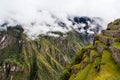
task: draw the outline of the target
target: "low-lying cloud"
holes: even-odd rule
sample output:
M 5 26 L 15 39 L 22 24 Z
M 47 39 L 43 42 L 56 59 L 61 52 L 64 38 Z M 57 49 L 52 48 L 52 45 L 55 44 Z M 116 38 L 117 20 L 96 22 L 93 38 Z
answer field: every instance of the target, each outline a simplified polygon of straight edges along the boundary
M 54 19 L 52 19 L 50 14 L 54 14 L 52 16 L 53 18 L 57 16 L 59 19 L 64 21 L 69 27 L 71 24 L 70 22 L 66 20 L 66 17 L 71 16 L 80 16 L 97 17 L 101 17 L 107 23 L 117 18 L 120 18 L 120 4 L 119 6 L 120 1 L 118 0 L 0 0 L 0 24 L 7 22 L 11 24 L 9 25 L 21 24 L 29 35 L 34 35 L 40 33 L 45 33 L 50 30 L 57 30 L 66 31 L 66 30 L 62 28 L 57 28 L 53 26 L 57 26 L 58 25 L 54 24 Z M 44 25 L 44 23 L 51 24 L 54 28 L 49 28 Z M 33 25 L 35 26 L 32 26 Z

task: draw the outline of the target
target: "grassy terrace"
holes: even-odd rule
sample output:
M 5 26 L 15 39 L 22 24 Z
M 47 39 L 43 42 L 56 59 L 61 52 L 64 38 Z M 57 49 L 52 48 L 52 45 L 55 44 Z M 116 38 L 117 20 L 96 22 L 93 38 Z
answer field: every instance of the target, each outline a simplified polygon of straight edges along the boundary
M 91 50 L 90 54 L 94 55 L 95 56 L 99 56 L 99 53 L 95 50 Z
M 106 49 L 109 47 L 107 46 L 103 43 L 100 41 L 96 41 L 97 45 L 101 46 Z
M 117 39 L 109 36 L 107 36 L 100 34 L 96 36 L 98 36 L 98 37 L 110 39 Z
M 83 62 L 90 62 L 90 57 L 88 55 L 84 58 Z
M 81 63 L 77 64 L 72 66 L 73 68 L 80 69 L 81 65 Z
M 120 80 L 120 75 L 119 77 L 120 72 L 120 68 L 118 66 L 114 61 L 112 58 L 112 55 L 109 51 L 105 50 L 103 52 L 101 63 L 102 63 L 101 66 L 100 71 L 97 75 L 93 80 Z
M 98 66 L 101 64 L 101 57 L 97 57 L 93 63 L 92 62 L 92 67 L 88 74 L 87 79 L 85 80 L 94 80 L 94 79 L 97 75 L 99 71 L 100 70 Z
M 114 42 L 113 46 L 114 44 L 114 48 L 115 47 L 120 49 L 120 42 Z
M 112 57 L 112 55 L 108 50 L 104 50 L 103 53 L 104 54 L 100 57 L 97 57 L 93 62 L 88 64 L 85 68 L 81 70 L 76 74 L 73 73 L 69 79 L 70 80 L 120 80 L 120 75 L 119 77 L 120 72 L 120 68 L 114 61 Z M 91 52 L 89 53 L 96 55 L 100 54 L 95 50 L 91 50 Z M 79 69 L 81 65 L 80 63 L 76 65 L 73 66 Z M 89 58 L 89 56 L 86 56 L 87 61 Z M 118 45 L 120 45 L 120 43 L 115 43 Z
M 93 45 L 91 45 L 82 51 L 81 50 L 82 58 L 81 55 L 78 57 L 82 59 L 76 59 L 78 60 L 82 60 L 80 61 L 76 65 L 74 64 L 73 63 L 74 67 L 76 67 L 77 68 L 79 72 L 75 73 L 73 72 L 68 80 L 120 80 L 120 67 L 115 61 L 112 56 L 112 54 L 108 47 L 109 47 L 113 45 L 115 48 L 120 49 L 120 38 L 114 38 L 114 34 L 116 36 L 115 34 L 119 32 L 120 26 L 120 19 L 119 19 L 114 22 L 113 22 L 108 25 L 108 29 L 104 31 L 103 30 L 103 34 L 98 34 L 100 35 L 95 36 Z M 87 65 L 82 64 L 82 62 L 88 62 Z M 81 66 L 84 66 L 84 69 L 79 67 Z M 90 59 L 90 63 L 89 61 Z M 80 68 L 80 70 L 78 69 Z M 100 53 L 102 54 L 99 54 Z
M 90 64 L 88 64 L 85 68 L 85 69 L 79 71 L 76 76 L 73 80 L 86 80 L 87 77 L 90 70 L 92 66 L 91 62 Z
M 102 42 L 103 42 L 105 41 L 101 41 L 104 40 L 112 41 L 116 42 L 120 41 L 120 38 L 114 38 L 109 36 L 105 36 L 105 35 L 100 34 L 95 37 L 98 37 L 98 40 Z

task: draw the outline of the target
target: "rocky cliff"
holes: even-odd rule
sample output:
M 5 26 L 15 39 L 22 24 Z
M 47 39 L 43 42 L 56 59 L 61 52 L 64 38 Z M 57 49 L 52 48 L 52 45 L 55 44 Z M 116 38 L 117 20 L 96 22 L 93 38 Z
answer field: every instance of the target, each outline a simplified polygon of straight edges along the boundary
M 72 65 L 67 66 L 63 73 L 62 77 L 61 75 L 62 80 L 120 80 L 120 62 L 120 19 L 118 19 L 114 21 L 110 23 L 109 22 L 107 29 L 102 31 L 101 34 L 96 35 L 94 38 L 94 43 L 89 46 L 82 49 L 76 54 L 72 63 L 70 64 Z

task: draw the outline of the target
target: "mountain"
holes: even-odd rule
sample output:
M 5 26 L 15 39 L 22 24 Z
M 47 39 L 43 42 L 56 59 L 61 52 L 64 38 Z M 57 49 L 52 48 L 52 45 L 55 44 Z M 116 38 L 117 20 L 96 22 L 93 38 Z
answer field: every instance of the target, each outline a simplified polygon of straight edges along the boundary
M 99 20 L 101 20 L 99 18 L 96 20 L 88 17 L 69 17 L 69 19 L 68 20 L 73 23 L 72 29 L 66 32 L 59 30 L 60 31 L 52 30 L 46 32 L 48 33 L 41 34 L 41 33 L 36 37 L 32 36 L 32 37 L 25 31 L 27 30 L 23 25 L 19 24 L 12 25 L 8 22 L 1 24 L 0 31 L 0 80 L 59 80 L 61 74 L 65 66 L 66 66 L 71 63 L 72 59 L 76 52 L 78 52 L 82 47 L 87 45 L 91 43 L 93 40 L 94 35 L 100 32 L 102 28 L 103 27 L 97 24 L 99 24 L 97 20 Z M 60 26 L 54 26 L 57 27 L 62 27 L 64 30 L 64 26 L 67 30 L 68 27 L 65 23 L 61 21 L 58 21 L 54 24 L 58 24 Z M 51 26 L 52 25 L 45 23 L 47 24 L 45 24 L 47 28 Z M 79 21 L 76 21 L 75 18 L 79 19 Z M 34 24 L 35 23 L 31 24 L 34 25 Z M 91 31 L 91 32 L 89 31 L 90 29 Z
M 13 18 L 9 17 L 5 18 L 5 20 L 0 20 L 0 30 L 3 30 L 10 26 L 12 26 L 21 25 L 24 30 L 24 33 L 28 35 L 26 36 L 32 37 L 32 38 L 36 37 L 40 35 L 47 35 L 52 36 L 59 37 L 59 35 L 51 33 L 52 32 L 59 32 L 66 33 L 72 30 L 74 30 L 80 33 L 90 34 L 88 35 L 92 36 L 92 35 L 97 33 L 104 29 L 103 25 L 105 24 L 104 20 L 99 17 L 95 17 L 79 16 L 71 16 L 73 15 L 60 16 L 50 12 L 49 11 L 39 10 L 38 13 L 39 14 L 36 18 L 36 16 L 33 16 L 33 18 L 29 20 L 27 19 L 23 20 L 25 19 L 14 18 L 13 16 Z
M 77 53 L 76 54 L 72 62 L 69 66 L 67 66 L 63 73 L 61 77 L 62 80 L 119 80 L 120 78 L 120 54 L 119 56 L 120 52 L 120 19 L 118 19 L 114 21 L 110 23 L 109 22 L 107 29 L 102 31 L 101 34 L 96 35 L 94 39 L 93 44 L 92 44 L 87 47 L 83 48 Z

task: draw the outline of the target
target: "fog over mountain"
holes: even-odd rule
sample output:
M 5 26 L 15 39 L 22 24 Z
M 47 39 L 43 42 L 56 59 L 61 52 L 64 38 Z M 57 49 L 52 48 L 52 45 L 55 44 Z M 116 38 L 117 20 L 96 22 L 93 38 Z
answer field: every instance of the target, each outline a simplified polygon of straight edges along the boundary
M 72 23 L 69 19 L 70 17 L 70 19 L 76 16 L 86 16 L 91 18 L 92 20 L 94 17 L 98 17 L 102 19 L 101 24 L 99 19 L 96 22 L 100 23 L 103 28 L 106 28 L 106 24 L 114 19 L 120 16 L 119 14 L 120 10 L 119 6 L 120 7 L 119 3 L 120 1 L 116 0 L 98 0 L 100 1 L 94 0 L 56 0 L 50 0 L 52 1 L 46 0 L 0 0 L 0 23 L 1 25 L 0 29 L 6 28 L 1 26 L 7 26 L 22 25 L 22 26 L 25 30 L 25 34 L 26 33 L 30 36 L 36 35 L 36 36 L 40 34 L 45 34 L 50 31 L 58 31 L 65 32 L 69 31 L 77 26 L 76 23 L 74 26 Z M 61 22 L 62 21 L 66 26 L 66 28 L 60 27 L 59 22 Z M 51 26 L 53 27 L 48 27 Z

